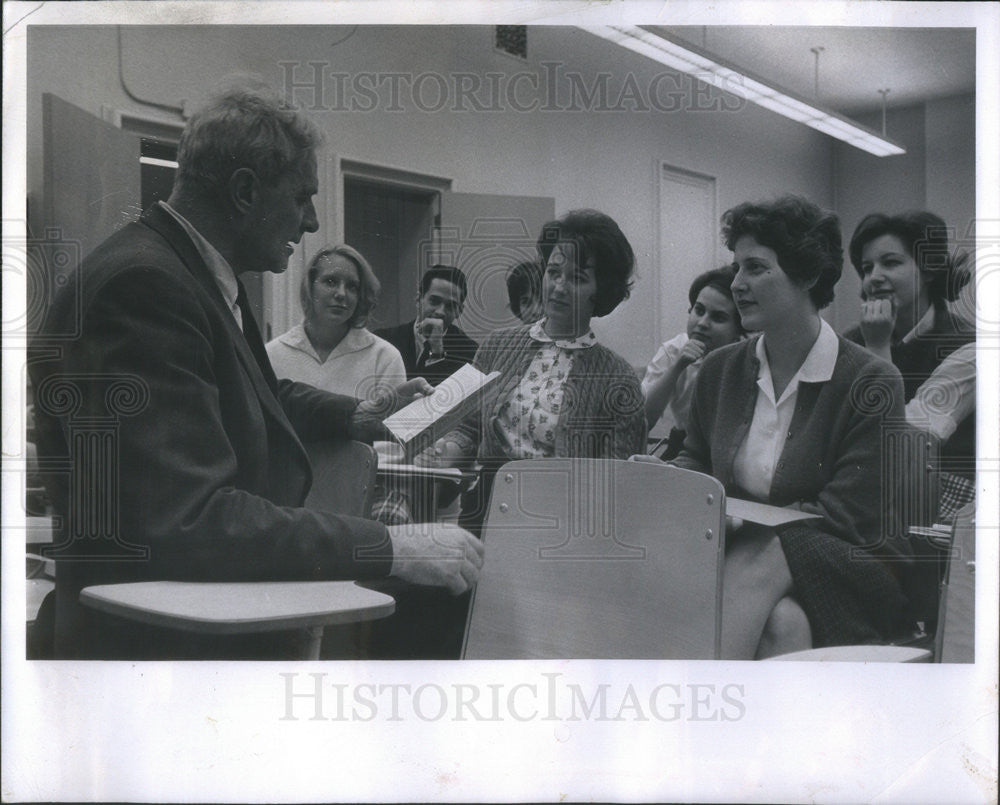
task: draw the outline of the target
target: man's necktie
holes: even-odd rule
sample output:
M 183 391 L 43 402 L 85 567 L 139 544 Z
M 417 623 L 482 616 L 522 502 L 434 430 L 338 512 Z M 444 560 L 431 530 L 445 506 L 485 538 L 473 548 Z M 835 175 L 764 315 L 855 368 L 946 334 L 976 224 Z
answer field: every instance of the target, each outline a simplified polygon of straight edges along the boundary
M 244 336 L 263 374 L 268 385 L 273 392 L 277 393 L 277 380 L 267 354 L 257 323 L 256 318 L 242 283 L 237 279 L 238 290 L 237 303 L 241 313 Z
M 417 370 L 423 369 L 426 365 L 428 359 L 430 358 L 431 352 L 430 342 L 426 341 L 416 363 Z

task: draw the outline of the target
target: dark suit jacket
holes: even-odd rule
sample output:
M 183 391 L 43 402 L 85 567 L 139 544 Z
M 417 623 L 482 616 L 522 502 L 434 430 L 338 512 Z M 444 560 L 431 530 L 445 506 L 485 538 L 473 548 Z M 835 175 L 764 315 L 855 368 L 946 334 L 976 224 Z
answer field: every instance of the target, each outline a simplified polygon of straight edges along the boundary
M 473 362 L 479 345 L 454 324 L 446 331 L 443 337 L 445 357 L 429 365 L 419 362 L 414 331 L 415 319 L 395 327 L 376 330 L 375 334 L 386 340 L 398 349 L 403 358 L 408 380 L 423 376 L 431 385 L 436 385 L 459 369 L 462 365 Z
M 33 341 L 31 362 L 40 460 L 49 467 L 47 485 L 62 526 L 57 553 L 57 647 L 81 627 L 77 590 L 89 584 L 148 579 L 262 580 L 356 578 L 386 576 L 392 561 L 386 528 L 379 523 L 300 508 L 311 485 L 311 467 L 300 440 L 348 435 L 356 401 L 273 376 L 254 322 L 245 323 L 245 338 L 191 240 L 167 211 L 155 206 L 100 245 L 55 298 L 40 336 Z

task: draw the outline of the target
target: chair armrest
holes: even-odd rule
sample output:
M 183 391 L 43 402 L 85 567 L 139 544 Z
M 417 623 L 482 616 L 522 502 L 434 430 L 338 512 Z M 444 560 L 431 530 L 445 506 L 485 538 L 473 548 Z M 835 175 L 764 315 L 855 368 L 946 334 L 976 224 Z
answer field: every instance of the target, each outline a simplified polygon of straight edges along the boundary
M 931 662 L 932 656 L 931 652 L 925 649 L 905 646 L 877 645 L 859 645 L 855 646 L 837 646 L 805 650 L 767 658 L 771 661 L 853 662 L 882 662 L 905 663 Z

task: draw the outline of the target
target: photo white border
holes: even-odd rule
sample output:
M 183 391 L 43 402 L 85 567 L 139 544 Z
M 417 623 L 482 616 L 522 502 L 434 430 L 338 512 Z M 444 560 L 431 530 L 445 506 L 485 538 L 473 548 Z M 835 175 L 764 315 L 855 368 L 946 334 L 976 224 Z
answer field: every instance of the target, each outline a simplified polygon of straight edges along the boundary
M 496 801 L 500 800 L 735 801 L 997 801 L 997 648 L 998 424 L 994 415 L 979 416 L 985 486 L 979 490 L 976 664 L 904 666 L 679 662 L 327 663 L 83 663 L 24 661 L 23 540 L 3 539 L 2 794 L 4 801 Z M 979 299 L 982 309 L 997 310 L 1000 238 L 998 5 L 986 3 L 831 2 L 802 4 L 767 2 L 445 2 L 376 2 L 360 3 L 180 2 L 4 3 L 3 238 L 23 239 L 26 24 L 227 24 L 482 23 L 581 24 L 581 20 L 711 25 L 767 24 L 977 27 L 977 218 L 994 251 L 980 254 Z M 504 702 L 500 721 L 421 718 L 417 713 L 397 721 L 381 706 L 374 720 L 312 720 L 293 702 L 294 721 L 282 719 L 287 707 L 284 672 L 298 685 L 322 673 L 327 698 L 342 684 L 352 693 L 364 684 L 454 687 L 499 685 Z M 594 696 L 602 684 L 621 719 L 546 719 L 544 703 L 539 716 L 522 721 L 553 679 Z M 15 456 L 23 438 L 21 371 L 15 352 L 4 349 L 3 373 L 3 456 Z M 979 353 L 979 411 L 996 412 L 999 380 L 996 345 Z M 676 685 L 686 705 L 676 721 L 650 717 L 649 697 L 663 685 Z M 9 274 L 4 254 L 4 323 L 24 307 L 24 288 Z M 713 720 L 697 701 L 720 696 L 724 687 L 741 686 Z M 4 537 L 21 503 L 4 476 Z M 641 704 L 623 709 L 632 688 Z

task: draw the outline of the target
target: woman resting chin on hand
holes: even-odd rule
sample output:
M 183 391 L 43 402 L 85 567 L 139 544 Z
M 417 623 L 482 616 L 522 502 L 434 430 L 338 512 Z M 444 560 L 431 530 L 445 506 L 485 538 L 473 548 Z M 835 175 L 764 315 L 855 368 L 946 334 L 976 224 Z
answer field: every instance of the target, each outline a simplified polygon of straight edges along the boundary
M 863 345 L 874 354 L 898 367 L 903 377 L 907 421 L 941 442 L 941 464 L 949 469 L 939 474 L 941 493 L 937 522 L 950 522 L 959 508 L 974 498 L 976 429 L 975 424 L 975 328 L 949 308 L 971 276 L 963 259 L 954 258 L 948 245 L 945 222 L 933 213 L 918 211 L 898 215 L 872 214 L 865 217 L 855 230 L 848 252 L 862 282 L 861 320 L 859 326 L 847 332 L 844 337 Z
M 732 297 L 731 285 L 736 273 L 735 267 L 729 265 L 698 275 L 690 286 L 687 331 L 663 343 L 647 367 L 641 385 L 645 400 L 645 410 L 649 427 L 653 428 L 664 414 L 671 428 L 664 459 L 676 458 L 683 444 L 691 399 L 701 360 L 715 349 L 738 341 L 744 334 L 739 315 Z

